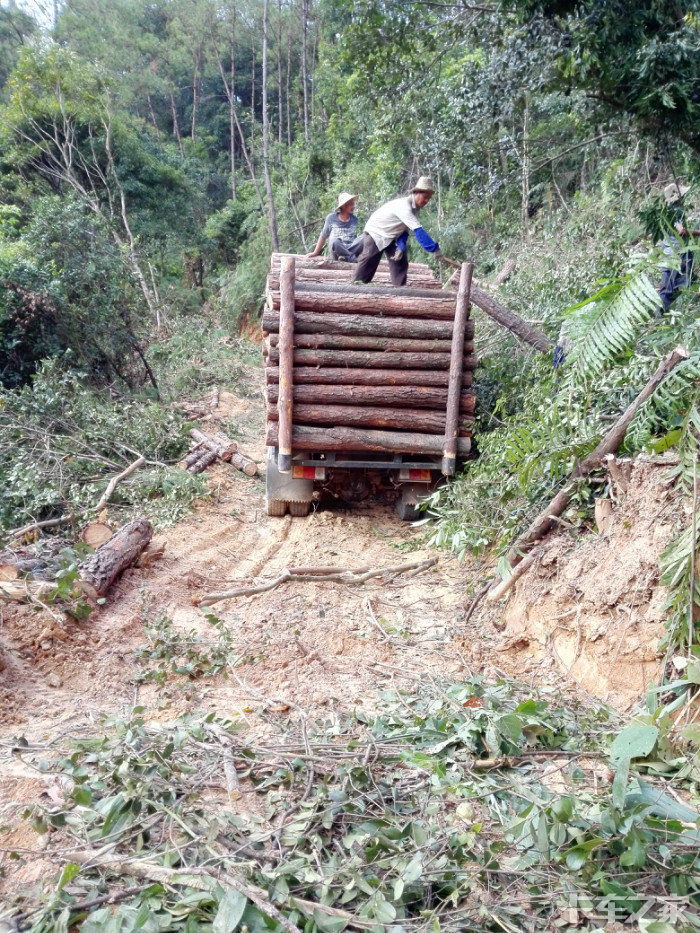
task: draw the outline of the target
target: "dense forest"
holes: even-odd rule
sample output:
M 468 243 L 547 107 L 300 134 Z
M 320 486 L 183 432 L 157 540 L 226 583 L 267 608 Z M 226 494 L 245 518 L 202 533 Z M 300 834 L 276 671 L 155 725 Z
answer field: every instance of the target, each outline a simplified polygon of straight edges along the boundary
M 507 546 L 599 438 L 606 424 L 632 399 L 662 356 L 679 340 L 694 350 L 697 294 L 682 287 L 663 316 L 655 293 L 666 265 L 680 270 L 681 253 L 665 257 L 658 243 L 695 204 L 700 148 L 700 32 L 697 3 L 656 0 L 648 4 L 514 0 L 500 3 L 360 2 L 170 0 L 166 2 L 74 0 L 52 5 L 50 26 L 13 1 L 0 6 L 2 52 L 0 130 L 0 372 L 3 388 L 0 520 L 7 529 L 28 519 L 51 519 L 66 503 L 80 512 L 102 472 L 128 459 L 134 448 L 160 461 L 177 458 L 184 428 L 171 401 L 212 384 L 236 367 L 231 341 L 259 314 L 263 281 L 271 250 L 307 251 L 339 190 L 356 192 L 361 223 L 376 206 L 430 172 L 438 185 L 425 222 L 448 256 L 475 261 L 477 278 L 486 284 L 508 260 L 519 270 L 500 290 L 502 300 L 549 335 L 565 365 L 519 344 L 484 318 L 479 343 L 479 458 L 465 468 L 470 482 L 456 482 L 433 497 L 433 540 L 459 553 Z M 632 423 L 625 451 L 678 445 L 691 486 L 695 447 L 697 358 L 694 352 Z M 151 498 L 169 497 L 175 517 L 201 486 L 166 473 L 149 478 Z M 683 197 L 669 203 L 669 184 Z M 577 497 L 585 519 L 586 491 Z
M 135 681 L 133 710 L 64 755 L 59 803 L 26 811 L 36 832 L 70 841 L 59 881 L 21 906 L 19 927 L 34 933 L 151 930 L 316 933 L 464 930 L 623 929 L 593 922 L 575 897 L 618 899 L 641 932 L 700 929 L 697 816 L 700 677 L 698 547 L 700 376 L 698 265 L 700 248 L 700 0 L 57 0 L 48 4 L 0 1 L 0 542 L 85 524 L 110 479 L 138 459 L 141 465 L 110 503 L 113 525 L 144 515 L 158 531 L 177 524 L 213 489 L 176 465 L 187 449 L 192 402 L 219 385 L 254 398 L 242 375 L 260 362 L 260 319 L 271 252 L 309 253 L 341 191 L 356 194 L 360 228 L 376 208 L 429 174 L 437 190 L 421 217 L 447 258 L 473 262 L 475 283 L 543 334 L 544 353 L 476 309 L 474 450 L 455 478 L 432 492 L 419 527 L 420 544 L 472 568 L 464 626 L 493 581 L 507 585 L 547 507 L 572 553 L 594 526 L 596 503 L 612 496 L 609 475 L 591 457 L 664 362 L 673 359 L 611 448 L 622 457 L 662 461 L 679 514 L 653 571 L 665 590 L 658 680 L 626 729 L 609 710 L 560 701 L 560 688 L 513 685 L 495 667 L 449 684 L 419 672 L 404 693 L 382 693 L 375 712 L 311 719 L 295 704 L 259 695 L 265 727 L 278 728 L 279 746 L 243 748 L 237 718 L 174 718 L 174 693 L 157 694 L 159 723 L 147 721 L 136 701 L 142 684 L 232 676 L 238 663 L 264 664 L 264 653 L 231 646 L 246 626 L 206 613 L 208 638 L 181 632 L 141 594 L 149 671 Z M 200 808 L 205 779 L 225 774 L 229 805 L 240 797 L 236 767 L 264 798 L 265 819 Z M 57 557 L 56 600 L 90 614 L 72 588 L 85 547 L 77 543 Z M 409 636 L 377 614 L 366 609 L 382 650 L 402 651 Z M 636 917 L 651 896 L 692 908 L 682 921 Z M 452 271 L 409 240 L 410 258 L 429 264 L 446 288 Z M 298 642 L 301 609 L 287 623 L 306 662 L 319 654 Z M 6 746 L 10 755 L 38 750 L 23 735 Z M 556 749 L 566 760 L 543 777 Z M 556 771 L 572 776 L 563 792 Z

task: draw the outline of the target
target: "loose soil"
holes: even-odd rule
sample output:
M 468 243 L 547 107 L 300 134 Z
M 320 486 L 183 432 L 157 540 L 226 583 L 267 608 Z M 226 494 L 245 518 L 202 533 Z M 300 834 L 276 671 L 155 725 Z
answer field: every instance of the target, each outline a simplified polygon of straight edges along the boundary
M 485 571 L 440 553 L 437 565 L 416 575 L 387 573 L 359 587 L 318 581 L 287 583 L 265 593 L 222 602 L 204 611 L 196 605 L 209 592 L 270 579 L 287 567 L 305 565 L 390 568 L 408 558 L 436 556 L 425 548 L 423 529 L 400 523 L 388 503 L 369 502 L 355 507 L 323 503 L 306 518 L 269 518 L 264 509 L 264 483 L 221 463 L 208 470 L 210 497 L 199 503 L 190 519 L 155 536 L 165 553 L 149 566 L 128 570 L 110 591 L 105 604 L 85 622 L 53 617 L 33 605 L 0 607 L 5 668 L 0 674 L 0 846 L 3 851 L 0 897 L 51 875 L 55 866 L 41 858 L 43 842 L 20 816 L 28 805 L 62 793 L 54 775 L 33 772 L 11 752 L 19 739 L 51 746 L 71 734 L 99 731 L 101 718 L 142 704 L 148 718 L 166 721 L 190 709 L 240 717 L 264 735 L 267 713 L 293 715 L 297 705 L 316 715 L 373 706 L 376 690 L 440 675 L 457 678 L 481 672 L 488 678 L 506 675 L 586 692 L 624 710 L 635 703 L 658 670 L 656 647 L 663 630 L 663 590 L 658 583 L 658 556 L 676 523 L 678 506 L 664 485 L 665 464 L 647 460 L 637 463 L 626 497 L 620 498 L 610 534 L 576 539 L 557 534 L 546 544 L 536 567 L 518 583 L 506 607 L 482 607 L 465 626 L 464 616 Z M 155 662 L 134 656 L 147 642 L 143 625 L 166 616 L 181 633 L 193 632 L 212 644 L 220 634 L 206 615 L 213 611 L 231 635 L 231 650 L 242 662 L 233 670 L 193 680 L 184 675 L 169 675 L 163 685 L 138 680 Z M 224 393 L 205 430 L 237 424 L 241 449 L 264 469 L 263 424 L 259 370 L 250 370 L 248 396 Z M 19 862 L 8 858 L 10 851 L 21 854 Z

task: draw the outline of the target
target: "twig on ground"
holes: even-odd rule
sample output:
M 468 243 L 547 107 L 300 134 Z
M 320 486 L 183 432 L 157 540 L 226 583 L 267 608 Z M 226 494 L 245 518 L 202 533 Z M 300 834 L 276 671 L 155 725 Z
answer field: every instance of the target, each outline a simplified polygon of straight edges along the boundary
M 199 602 L 199 606 L 208 606 L 222 600 L 257 594 L 271 590 L 285 582 L 300 581 L 311 579 L 342 583 L 348 585 L 360 585 L 373 577 L 395 575 L 412 570 L 421 571 L 438 564 L 438 557 L 417 561 L 410 561 L 393 567 L 372 569 L 372 570 L 337 572 L 336 568 L 311 567 L 286 569 L 276 578 L 261 584 L 246 586 L 224 591 L 207 594 Z
M 99 512 L 102 507 L 108 502 L 118 484 L 146 462 L 145 457 L 139 455 L 138 459 L 133 462 L 124 470 L 116 476 L 111 479 L 104 493 L 98 502 L 94 507 L 94 511 Z

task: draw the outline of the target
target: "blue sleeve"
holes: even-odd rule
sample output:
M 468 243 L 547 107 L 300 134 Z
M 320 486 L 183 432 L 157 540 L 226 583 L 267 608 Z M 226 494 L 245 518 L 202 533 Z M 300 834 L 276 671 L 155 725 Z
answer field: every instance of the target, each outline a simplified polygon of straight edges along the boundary
M 407 231 L 399 236 L 396 241 L 396 248 L 405 252 L 407 247 L 408 233 Z
M 421 247 L 428 252 L 433 253 L 437 251 L 439 252 L 439 244 L 430 237 L 422 227 L 418 227 L 414 231 L 417 240 Z

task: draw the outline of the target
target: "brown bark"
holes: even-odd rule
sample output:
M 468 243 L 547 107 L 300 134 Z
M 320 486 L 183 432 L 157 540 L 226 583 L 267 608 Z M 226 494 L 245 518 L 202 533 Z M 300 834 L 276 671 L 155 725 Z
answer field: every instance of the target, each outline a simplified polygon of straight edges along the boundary
M 269 0 L 263 0 L 262 45 L 262 128 L 263 164 L 270 231 L 273 249 L 278 251 L 279 245 L 275 206 L 271 182 L 269 150 L 270 146 L 270 132 L 268 108 L 268 38 L 269 16 Z
M 202 445 L 221 459 L 226 461 L 230 461 L 232 456 L 237 450 L 237 444 L 220 431 L 216 436 L 210 437 L 197 429 L 190 429 L 190 435 L 197 443 Z
M 341 366 L 384 369 L 389 368 L 428 369 L 449 369 L 450 353 L 415 353 L 358 351 L 346 350 L 313 350 L 299 349 L 294 351 L 293 360 L 295 366 L 308 365 L 331 366 Z M 270 348 L 268 358 L 270 363 L 278 363 L 280 356 L 277 348 Z M 465 342 L 465 351 L 470 354 L 473 350 L 473 342 Z
M 304 349 L 340 349 L 427 353 L 436 352 L 449 352 L 452 344 L 447 340 L 428 340 L 371 336 L 352 336 L 325 334 L 304 334 L 294 333 L 294 347 Z M 269 339 L 270 346 L 275 347 L 280 343 L 278 334 L 272 334 Z
M 250 477 L 257 475 L 257 465 L 251 460 L 239 452 L 235 452 L 231 458 L 231 465 L 245 474 Z
M 377 405 L 382 406 L 393 406 L 404 409 L 431 409 L 444 411 L 447 403 L 448 393 L 446 388 L 418 386 L 350 386 L 322 385 L 295 385 L 293 395 L 295 407 L 297 403 L 321 405 L 343 405 L 357 407 Z M 461 393 L 459 409 L 462 413 L 469 414 L 473 413 L 475 408 L 475 393 L 466 391 Z M 277 386 L 271 385 L 266 388 L 268 404 L 273 405 L 277 402 L 279 391 Z
M 409 453 L 440 456 L 445 436 L 394 431 L 364 430 L 355 428 L 294 426 L 292 439 L 293 449 L 298 450 Z M 278 435 L 276 422 L 268 422 L 266 442 L 269 446 L 277 446 Z M 458 455 L 467 457 L 471 448 L 470 438 L 460 438 L 458 444 Z
M 326 256 L 308 256 L 304 254 L 295 254 L 289 253 L 273 252 L 271 255 L 271 269 L 279 270 L 283 256 L 293 255 L 296 261 L 295 265 L 300 268 L 348 269 L 348 265 L 345 261 L 331 259 Z M 422 271 L 431 272 L 430 267 L 425 263 L 421 263 L 409 262 L 409 271 Z M 382 261 L 379 268 L 388 267 L 388 262 Z
M 294 412 L 295 425 L 305 424 L 312 425 L 344 426 L 384 428 L 406 430 L 431 434 L 444 433 L 446 425 L 446 417 L 444 412 L 425 409 L 367 407 L 355 407 L 344 405 L 299 404 L 295 403 Z M 472 429 L 474 418 L 468 415 L 455 417 L 455 440 L 459 431 L 465 432 Z M 268 418 L 272 421 L 277 421 L 277 411 L 271 404 L 268 408 Z
M 298 282 L 308 282 L 331 285 L 352 285 L 355 266 L 346 263 L 344 270 L 302 267 L 297 277 Z M 425 274 L 409 272 L 406 287 L 427 289 L 440 292 L 442 288 L 441 283 L 430 273 Z M 373 286 L 393 287 L 389 271 L 380 269 L 373 278 Z M 273 291 L 279 288 L 279 274 L 276 270 L 267 275 L 267 288 Z
M 174 96 L 171 91 L 169 97 L 170 97 L 171 111 L 173 123 L 173 133 L 177 139 L 181 158 L 184 158 L 184 152 L 177 114 L 177 111 Z
M 187 467 L 187 471 L 193 475 L 197 474 L 204 471 L 209 466 L 217 459 L 217 453 L 203 446 L 197 459 Z
M 397 317 L 385 318 L 377 315 L 341 314 L 313 311 L 302 311 L 295 309 L 294 321 L 295 333 L 309 334 L 314 333 L 336 335 L 363 336 L 367 335 L 402 338 L 421 339 L 442 339 L 451 341 L 453 326 L 451 321 L 439 321 Z M 262 327 L 265 332 L 274 333 L 279 332 L 279 312 L 266 308 L 263 314 Z M 472 339 L 474 335 L 474 321 L 468 321 L 465 330 L 466 339 Z
M 119 529 L 114 535 L 83 562 L 80 577 L 85 592 L 94 598 L 103 596 L 119 575 L 127 568 L 133 564 L 151 540 L 152 530 L 151 523 L 141 516 Z
M 295 287 L 295 261 L 293 257 L 286 257 L 282 262 L 281 280 L 280 343 L 279 350 L 276 350 L 280 373 L 278 405 L 279 417 L 279 446 L 278 467 L 281 473 L 291 470 L 290 461 L 292 450 L 291 441 L 293 418 L 293 382 L 294 348 L 293 343 L 294 331 Z
M 595 449 L 576 465 L 571 475 L 569 483 L 551 501 L 545 510 L 515 542 L 508 553 L 508 561 L 511 566 L 516 566 L 537 541 L 547 534 L 555 523 L 555 519 L 565 511 L 577 486 L 576 481 L 589 475 L 607 455 L 615 453 L 624 440 L 628 427 L 642 404 L 647 400 L 672 369 L 681 362 L 689 357 L 688 351 L 680 345 L 674 349 L 661 363 L 647 384 L 598 444 Z
M 364 286 L 325 284 L 318 284 L 310 282 L 300 282 L 295 290 L 295 307 L 300 310 L 345 313 L 352 313 L 425 318 L 433 320 L 453 320 L 455 311 L 455 293 L 443 293 L 428 289 L 398 288 L 387 286 Z M 271 291 L 267 297 L 272 308 L 279 308 L 279 291 Z
M 470 293 L 473 269 L 473 263 L 462 263 L 461 276 L 457 299 L 451 353 L 447 399 L 446 404 L 445 439 L 443 454 L 442 471 L 444 475 L 453 475 L 456 467 L 457 434 L 460 428 L 459 417 L 466 324 L 470 309 Z
M 443 371 L 419 370 L 376 370 L 335 367 L 322 368 L 314 367 L 294 367 L 294 385 L 309 384 L 347 386 L 397 386 L 401 385 L 416 386 L 437 386 L 448 387 L 448 373 Z M 267 385 L 275 385 L 279 379 L 279 369 L 270 365 L 265 371 Z M 466 369 L 463 373 L 463 387 L 472 386 L 473 371 Z M 466 360 L 475 359 L 467 356 Z

